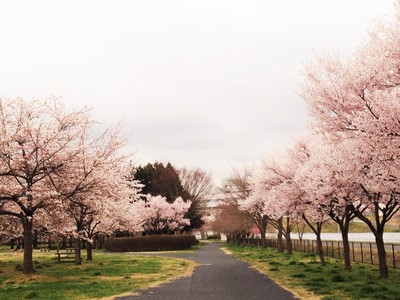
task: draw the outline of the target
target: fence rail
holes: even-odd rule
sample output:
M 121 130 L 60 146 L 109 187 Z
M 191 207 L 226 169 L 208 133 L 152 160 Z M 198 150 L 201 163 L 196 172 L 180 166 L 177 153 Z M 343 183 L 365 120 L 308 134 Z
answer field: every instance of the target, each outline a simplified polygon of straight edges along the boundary
M 373 265 L 378 265 L 378 254 L 376 248 L 376 244 L 371 242 L 349 242 L 350 246 L 350 259 L 354 262 L 366 263 Z M 323 241 L 323 252 L 326 257 L 330 257 L 338 259 L 343 259 L 343 245 L 342 241 Z M 395 268 L 393 269 L 400 268 L 400 245 L 396 244 L 385 244 L 388 267 Z M 317 254 L 317 244 L 315 240 L 299 240 L 293 239 L 292 241 L 293 251 L 299 251 L 297 252 Z M 235 241 L 236 243 L 247 245 L 262 246 L 261 239 L 251 238 L 242 238 Z M 266 238 L 264 247 L 270 247 L 277 248 L 277 239 Z M 284 239 L 283 242 L 283 247 L 286 251 L 286 244 Z

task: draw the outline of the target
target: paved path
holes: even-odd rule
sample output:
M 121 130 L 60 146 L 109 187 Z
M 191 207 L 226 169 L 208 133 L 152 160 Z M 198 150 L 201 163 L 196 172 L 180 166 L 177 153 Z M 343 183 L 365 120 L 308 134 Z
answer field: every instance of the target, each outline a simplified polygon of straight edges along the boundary
M 175 257 L 189 259 L 195 261 L 198 265 L 195 269 L 191 277 L 182 278 L 155 288 L 139 291 L 139 296 L 118 297 L 117 300 L 246 300 L 255 299 L 259 300 L 264 299 L 278 300 L 295 299 L 293 295 L 280 287 L 263 275 L 249 267 L 247 263 L 238 260 L 224 253 L 220 248 L 220 244 L 216 243 L 211 243 L 201 248 L 193 254 L 162 254 L 161 256 Z

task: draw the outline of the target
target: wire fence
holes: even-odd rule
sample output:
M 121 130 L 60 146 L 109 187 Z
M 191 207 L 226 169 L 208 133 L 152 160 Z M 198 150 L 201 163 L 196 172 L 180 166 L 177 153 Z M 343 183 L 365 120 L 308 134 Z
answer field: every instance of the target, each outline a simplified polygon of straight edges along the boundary
M 354 262 L 366 263 L 373 265 L 378 265 L 378 254 L 375 243 L 369 242 L 349 242 L 350 246 L 350 259 Z M 343 259 L 343 241 L 323 241 L 323 252 L 326 257 L 331 257 L 337 259 Z M 388 267 L 395 268 L 393 269 L 400 268 L 400 244 L 385 244 L 386 255 Z M 299 240 L 293 239 L 292 242 L 293 251 L 305 253 L 317 254 L 317 242 L 314 240 Z M 262 246 L 261 239 L 253 238 L 242 238 L 235 241 L 240 244 L 258 246 Z M 264 243 L 264 247 L 270 247 L 277 248 L 278 244 L 278 240 L 273 238 L 267 238 Z M 283 242 L 283 247 L 286 251 L 286 244 L 284 239 Z

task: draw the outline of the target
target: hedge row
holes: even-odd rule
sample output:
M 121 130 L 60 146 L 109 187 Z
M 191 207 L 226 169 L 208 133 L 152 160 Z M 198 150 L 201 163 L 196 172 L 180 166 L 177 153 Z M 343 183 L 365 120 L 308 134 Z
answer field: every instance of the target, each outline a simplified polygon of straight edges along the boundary
M 130 252 L 153 251 L 180 250 L 190 249 L 192 246 L 197 244 L 198 242 L 194 235 L 150 235 L 148 236 L 122 237 L 111 238 L 106 241 L 105 246 L 106 251 L 113 252 Z

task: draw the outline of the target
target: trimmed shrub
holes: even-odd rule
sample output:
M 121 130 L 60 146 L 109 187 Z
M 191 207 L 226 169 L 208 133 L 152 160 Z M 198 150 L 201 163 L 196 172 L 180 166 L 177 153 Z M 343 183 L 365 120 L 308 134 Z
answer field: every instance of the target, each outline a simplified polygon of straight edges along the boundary
M 111 252 L 131 252 L 154 251 L 181 250 L 190 249 L 193 245 L 199 243 L 194 235 L 149 235 L 147 236 L 123 237 L 112 238 L 107 240 L 105 244 L 105 250 Z

